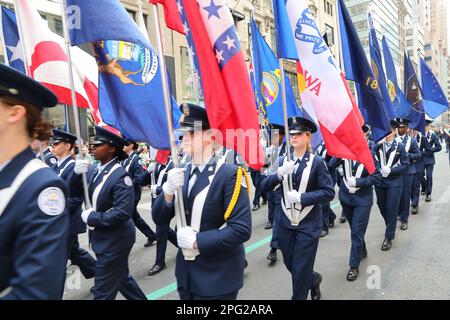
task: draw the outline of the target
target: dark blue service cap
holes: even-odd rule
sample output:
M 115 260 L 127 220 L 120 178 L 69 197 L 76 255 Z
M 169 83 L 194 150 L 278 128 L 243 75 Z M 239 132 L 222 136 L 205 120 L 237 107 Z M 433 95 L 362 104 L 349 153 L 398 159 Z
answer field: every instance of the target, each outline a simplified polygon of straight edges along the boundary
M 272 123 L 268 125 L 271 130 L 279 130 L 279 133 L 284 135 L 285 134 L 285 130 L 284 126 L 277 124 Z
M 188 103 L 184 103 L 180 105 L 180 109 L 183 115 L 180 118 L 179 127 L 177 130 L 181 132 L 181 133 L 197 131 L 198 130 L 205 130 L 210 129 L 210 126 L 206 110 L 205 108 L 194 104 Z
M 95 136 L 91 142 L 90 143 L 91 145 L 110 144 L 120 149 L 129 144 L 129 142 L 125 139 L 106 129 L 98 126 L 96 126 L 95 129 Z
M 60 130 L 54 129 L 52 129 L 52 135 L 53 133 L 51 140 L 52 143 L 61 142 L 66 142 L 70 143 L 75 144 L 77 137 L 74 135 L 70 133 L 65 132 Z
M 394 119 L 390 121 L 391 128 L 397 129 L 398 127 L 399 129 L 399 123 Z
M 429 125 L 435 121 L 431 119 L 427 119 L 425 120 L 427 125 Z
M 395 118 L 395 120 L 397 123 L 399 128 L 408 126 L 411 121 L 409 119 L 403 118 Z
M 366 123 L 362 126 L 363 133 L 366 133 L 370 131 L 371 129 L 370 125 Z
M 24 102 L 32 105 L 42 111 L 43 108 L 54 107 L 57 103 L 57 97 L 47 88 L 31 78 L 20 72 L 1 63 L 0 64 L 0 97 L 5 96 L 12 97 Z
M 298 117 L 292 117 L 288 118 L 289 133 L 292 134 L 299 134 L 305 132 L 309 132 L 314 133 L 317 131 L 317 127 L 315 123 L 310 120 L 303 117 L 296 116 Z

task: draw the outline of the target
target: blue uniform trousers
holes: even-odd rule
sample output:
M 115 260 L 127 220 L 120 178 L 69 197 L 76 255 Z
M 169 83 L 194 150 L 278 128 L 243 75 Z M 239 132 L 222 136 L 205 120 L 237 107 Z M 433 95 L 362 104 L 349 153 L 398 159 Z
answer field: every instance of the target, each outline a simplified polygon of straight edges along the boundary
M 350 255 L 349 264 L 351 268 L 358 268 L 362 257 L 363 251 L 366 246 L 364 237 L 366 232 L 369 220 L 371 210 L 371 206 L 351 206 L 341 203 L 343 212 L 349 223 L 351 231 L 351 250 Z
M 377 204 L 384 219 L 386 225 L 385 238 L 391 240 L 395 239 L 395 234 L 397 222 L 397 218 L 399 210 L 400 200 L 400 195 L 402 191 L 402 186 L 390 187 L 375 187 L 377 199 Z
M 310 289 L 314 286 L 315 280 L 315 274 L 313 271 L 315 260 L 319 242 L 319 237 L 314 237 L 298 229 L 294 230 L 285 228 L 280 224 L 278 227 L 278 241 L 281 252 L 282 251 L 284 263 L 291 274 L 292 278 L 293 295 L 291 300 L 306 300 Z
M 422 177 L 424 174 L 424 172 L 417 172 L 414 176 L 412 189 L 411 196 L 411 205 L 414 207 L 418 207 L 419 203 L 420 195 L 421 181 Z
M 128 259 L 131 247 L 129 249 L 114 253 L 108 253 L 96 254 L 97 258 L 97 261 L 95 273 L 94 296 L 94 300 L 114 300 L 119 291 L 127 300 L 146 300 L 146 296 L 141 290 L 135 281 L 129 274 Z
M 78 235 L 73 235 L 68 237 L 68 245 L 69 259 L 73 265 L 77 265 L 85 278 L 88 279 L 93 278 L 95 275 L 96 260 L 85 250 L 80 247 L 78 240 Z
M 272 238 L 270 243 L 270 247 L 273 249 L 279 249 L 278 237 L 278 233 L 279 217 L 280 213 L 282 214 L 283 210 L 282 212 L 281 204 L 276 204 L 273 206 L 279 206 L 280 208 L 275 207 L 274 210 L 274 217 L 272 227 Z M 270 206 L 270 201 L 269 204 Z
M 168 239 L 176 248 L 177 246 L 177 236 L 175 231 L 170 228 L 170 225 L 156 225 L 156 238 L 157 242 L 156 257 L 155 264 L 161 265 L 165 265 L 165 259 L 167 244 Z
M 147 237 L 147 239 L 155 239 L 156 237 L 156 235 L 150 227 L 142 218 L 138 212 L 136 207 L 133 215 L 132 218 L 132 219 L 137 229 Z
M 409 218 L 410 208 L 410 202 L 414 179 L 415 175 L 411 174 L 404 174 L 402 177 L 403 182 L 403 186 L 401 196 L 399 208 L 399 213 L 400 219 L 402 223 L 407 223 Z
M 275 213 L 277 204 L 274 202 L 274 198 L 276 197 L 275 193 L 271 191 L 270 191 L 268 192 L 267 193 L 268 211 L 268 221 L 273 224 L 274 222 Z
M 425 183 L 425 188 L 424 190 L 423 186 L 422 184 L 422 189 L 425 193 L 427 195 L 431 195 L 432 191 L 433 180 L 433 176 L 434 164 L 430 165 L 425 165 L 425 176 L 423 180 L 423 183 Z

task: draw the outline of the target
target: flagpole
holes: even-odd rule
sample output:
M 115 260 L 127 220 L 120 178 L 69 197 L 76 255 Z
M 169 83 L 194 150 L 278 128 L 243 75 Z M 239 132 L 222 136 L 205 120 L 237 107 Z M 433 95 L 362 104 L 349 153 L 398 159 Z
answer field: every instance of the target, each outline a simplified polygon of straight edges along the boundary
M 170 142 L 170 148 L 172 156 L 172 160 L 175 168 L 179 168 L 180 165 L 177 153 L 174 130 L 171 104 L 167 77 L 162 38 L 161 26 L 159 20 L 158 9 L 156 5 L 153 5 L 153 11 L 157 40 L 159 57 L 161 69 L 161 79 L 163 90 L 164 102 L 166 113 L 166 117 Z M 175 212 L 177 220 L 177 224 L 180 228 L 186 226 L 185 210 L 184 205 L 182 188 L 180 187 L 176 190 L 175 199 Z M 186 255 L 185 258 L 187 260 Z
M 286 142 L 286 156 L 288 161 L 291 161 L 290 144 L 290 139 L 288 123 L 287 105 L 285 75 L 284 71 L 283 58 L 279 58 L 279 65 L 281 81 L 282 97 L 282 101 L 284 121 L 285 132 Z M 292 174 L 288 174 L 288 186 L 290 192 L 293 189 Z M 294 221 L 294 209 L 291 204 L 291 213 L 292 221 Z
M 69 78 L 71 94 L 72 107 L 75 124 L 78 146 L 78 151 L 81 159 L 85 159 L 82 151 L 83 143 L 81 133 L 81 129 L 80 122 L 76 97 L 74 81 L 72 65 L 71 54 L 71 46 L 69 36 L 69 31 L 67 22 L 66 9 L 66 0 L 63 0 L 61 4 L 62 6 L 62 17 L 64 36 L 65 41 L 68 60 L 68 66 Z M 87 210 L 93 207 L 90 200 L 88 191 L 87 174 L 83 172 L 82 178 L 84 193 L 85 206 Z

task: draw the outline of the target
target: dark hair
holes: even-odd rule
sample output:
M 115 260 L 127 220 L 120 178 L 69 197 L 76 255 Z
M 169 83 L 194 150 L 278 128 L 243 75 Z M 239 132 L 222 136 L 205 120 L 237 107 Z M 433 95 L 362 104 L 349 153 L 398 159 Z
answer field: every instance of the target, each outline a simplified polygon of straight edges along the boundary
M 49 140 L 52 134 L 51 130 L 54 126 L 42 118 L 42 115 L 40 110 L 32 105 L 15 98 L 7 96 L 0 96 L 1 101 L 8 106 L 13 107 L 11 106 L 20 105 L 26 108 L 26 112 L 27 128 L 28 136 L 33 139 L 44 141 Z

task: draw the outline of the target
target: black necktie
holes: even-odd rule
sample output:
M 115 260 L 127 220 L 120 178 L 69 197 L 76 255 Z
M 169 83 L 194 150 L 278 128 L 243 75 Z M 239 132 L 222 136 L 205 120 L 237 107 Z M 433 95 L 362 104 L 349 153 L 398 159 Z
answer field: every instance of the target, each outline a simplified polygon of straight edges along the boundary
M 189 181 L 189 186 L 188 184 L 189 189 L 188 192 L 188 196 L 189 196 L 192 189 L 200 174 L 200 171 L 198 167 L 195 167 L 193 171 L 190 176 Z M 191 180 L 195 175 L 195 180 L 194 180 L 191 185 Z

